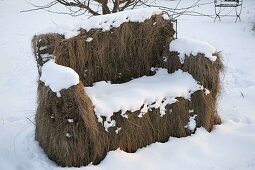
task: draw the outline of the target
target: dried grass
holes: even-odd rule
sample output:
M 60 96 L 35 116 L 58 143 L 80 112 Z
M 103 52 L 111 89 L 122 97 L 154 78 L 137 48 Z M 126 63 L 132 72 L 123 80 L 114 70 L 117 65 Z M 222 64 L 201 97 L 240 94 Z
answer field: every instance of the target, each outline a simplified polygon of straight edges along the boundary
M 47 54 L 53 54 L 54 49 L 58 42 L 62 41 L 64 38 L 64 36 L 59 34 L 51 33 L 47 34 L 35 35 L 32 40 L 32 47 L 34 54 L 34 56 L 37 62 L 38 72 L 40 76 L 41 74 L 41 68 L 44 63 L 49 60 L 43 60 L 43 59 L 42 55 Z
M 41 54 L 49 53 L 55 55 L 56 63 L 73 68 L 80 75 L 81 83 L 66 90 L 62 90 L 60 98 L 40 81 L 38 84 L 38 106 L 36 116 L 36 139 L 40 144 L 50 159 L 54 160 L 58 165 L 65 166 L 78 166 L 86 165 L 90 163 L 97 164 L 104 158 L 107 152 L 119 148 L 127 152 L 134 152 L 138 149 L 155 142 L 164 142 L 168 141 L 170 136 L 177 137 L 182 137 L 190 135 L 192 131 L 185 127 L 188 123 L 190 116 L 197 115 L 195 119 L 197 123 L 196 127 L 205 127 L 208 131 L 212 131 L 213 125 L 221 123 L 216 107 L 217 96 L 220 90 L 219 72 L 222 70 L 222 64 L 219 56 L 217 61 L 213 63 L 206 58 L 201 54 L 197 56 L 188 57 L 183 64 L 180 63 L 178 53 L 168 51 L 168 44 L 173 38 L 174 32 L 171 21 L 166 21 L 160 16 L 154 16 L 149 20 L 147 20 L 143 23 L 124 23 L 118 28 L 114 28 L 107 32 L 96 29 L 87 32 L 84 30 L 76 37 L 69 39 L 65 39 L 60 35 L 52 34 L 35 36 L 33 40 L 33 45 L 38 66 L 42 66 Z M 191 95 L 191 100 L 186 100 L 182 98 L 178 98 L 178 102 L 166 106 L 166 114 L 161 118 L 159 109 L 153 109 L 149 111 L 141 118 L 137 117 L 140 111 L 133 112 L 127 112 L 128 119 L 122 117 L 120 113 L 114 113 L 113 118 L 116 122 L 116 127 L 109 128 L 109 132 L 105 131 L 103 125 L 97 121 L 92 104 L 85 91 L 83 85 L 91 85 L 95 82 L 103 80 L 109 80 L 113 83 L 120 83 L 125 82 L 140 76 L 153 74 L 150 69 L 154 66 L 167 68 L 170 74 L 179 68 L 188 72 L 198 81 L 212 92 L 206 96 L 203 91 L 198 91 Z M 85 41 L 89 37 L 94 39 L 90 42 Z M 121 129 L 118 134 L 115 131 L 119 126 Z M 38 49 L 45 46 L 50 47 L 43 50 Z M 68 119 L 73 119 L 75 122 L 68 122 Z M 66 136 L 67 132 L 71 137 Z
M 61 98 L 58 98 L 55 93 L 50 90 L 50 88 L 44 86 L 42 82 L 39 82 L 38 93 L 38 105 L 36 117 L 36 138 L 50 159 L 54 160 L 58 165 L 65 166 L 79 166 L 86 165 L 92 162 L 95 164 L 99 163 L 105 156 L 108 151 L 120 148 L 125 151 L 130 152 L 134 152 L 138 149 L 157 141 L 162 141 L 161 138 L 165 138 L 166 142 L 170 135 L 166 128 L 159 129 L 158 125 L 162 125 L 162 121 L 169 121 L 165 125 L 173 123 L 170 125 L 178 127 L 180 122 L 178 118 L 179 114 L 177 114 L 180 103 L 179 101 L 176 105 L 176 116 L 170 116 L 169 119 L 162 119 L 159 113 L 159 109 L 155 109 L 147 113 L 141 118 L 137 117 L 140 111 L 125 113 L 128 115 L 128 119 L 121 116 L 120 113 L 115 113 L 113 119 L 117 121 L 117 124 L 115 128 L 111 128 L 106 133 L 103 127 L 97 120 L 94 113 L 92 104 L 84 90 L 84 88 L 81 83 L 66 90 L 61 90 Z M 122 127 L 118 134 L 114 133 L 117 127 Z M 74 119 L 73 123 L 68 122 L 68 119 Z M 154 118 L 160 122 L 155 124 Z M 70 134 L 70 138 L 66 136 L 66 133 Z M 177 117 L 178 121 L 174 121 Z M 175 103 L 172 107 L 175 108 Z
M 168 46 L 169 42 L 172 40 L 175 33 L 172 23 L 163 19 L 159 14 L 142 23 L 123 23 L 120 27 L 111 29 L 111 31 L 103 32 L 98 29 L 91 30 L 87 32 L 81 29 L 81 33 L 76 37 L 59 42 L 61 43 L 55 49 L 54 54 L 57 63 L 63 65 L 73 68 L 80 76 L 81 81 L 87 86 L 91 86 L 95 82 L 105 80 L 110 81 L 113 83 L 121 83 L 126 82 L 134 78 L 146 75 L 151 75 L 151 67 L 156 65 L 163 51 L 164 47 Z M 85 40 L 90 37 L 94 39 L 90 43 Z
M 62 97 L 58 98 L 49 88 L 44 86 L 42 82 L 39 82 L 38 93 L 39 91 L 38 105 L 36 117 L 36 138 L 50 159 L 54 160 L 59 166 L 74 166 L 79 167 L 90 163 L 97 164 L 106 156 L 107 152 L 119 148 L 124 151 L 129 152 L 134 152 L 143 147 L 155 142 L 164 142 L 168 141 L 170 137 L 184 137 L 194 133 L 186 127 L 189 121 L 190 116 L 197 115 L 196 119 L 197 127 L 203 127 L 211 132 L 213 125 L 220 123 L 218 117 L 215 106 L 215 102 L 211 94 L 205 95 L 204 91 L 198 91 L 191 95 L 191 100 L 186 100 L 182 98 L 177 98 L 178 102 L 166 106 L 166 114 L 161 118 L 159 109 L 153 109 L 145 114 L 142 118 L 138 117 L 140 110 L 135 112 L 126 112 L 128 119 L 122 117 L 120 113 L 114 113 L 112 119 L 116 120 L 116 127 L 109 128 L 109 132 L 106 132 L 102 124 L 98 122 L 93 110 L 93 106 L 84 89 L 81 83 L 66 90 L 60 92 Z M 122 128 L 117 134 L 116 132 L 117 128 Z M 67 120 L 72 118 L 73 122 Z M 66 136 L 67 132 L 71 137 Z M 190 110 L 195 110 L 191 114 Z
M 108 146 L 106 133 L 100 127 L 93 111 L 93 105 L 85 92 L 82 84 L 81 83 L 66 90 L 60 92 L 62 97 L 57 97 L 55 93 L 50 90 L 49 88 L 44 86 L 42 82 L 39 82 L 38 93 L 38 106 L 36 116 L 36 139 L 40 144 L 50 159 L 54 160 L 58 165 L 65 166 L 80 166 L 89 164 L 91 162 L 99 162 L 106 154 L 108 150 Z M 74 121 L 69 123 L 68 119 Z
M 164 53 L 163 57 L 161 57 L 161 61 L 159 64 L 160 67 L 167 68 L 169 73 L 172 73 L 177 70 L 180 69 L 191 74 L 196 81 L 197 81 L 210 91 L 215 100 L 220 93 L 221 87 L 220 78 L 220 74 L 223 70 L 223 65 L 221 57 L 219 53 L 217 53 L 213 54 L 217 56 L 217 60 L 213 62 L 200 53 L 195 56 L 191 55 L 186 57 L 183 64 L 182 65 L 178 56 L 178 52 L 172 51 L 173 52 L 169 52 L 167 49 Z

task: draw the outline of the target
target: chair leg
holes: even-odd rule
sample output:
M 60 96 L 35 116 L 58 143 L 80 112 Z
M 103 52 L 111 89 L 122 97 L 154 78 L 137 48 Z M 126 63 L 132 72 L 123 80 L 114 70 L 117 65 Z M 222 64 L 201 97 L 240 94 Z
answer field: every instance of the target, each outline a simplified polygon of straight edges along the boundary
M 241 17 L 240 17 L 242 10 L 242 4 L 240 7 L 239 5 L 240 8 L 238 12 L 238 6 L 236 7 L 235 8 L 236 16 L 237 16 L 235 21 L 236 23 L 239 19 L 239 22 L 241 22 Z
M 219 15 L 217 13 L 214 19 L 214 23 L 215 22 L 217 18 L 218 18 L 221 23 L 221 19 Z
M 215 15 L 216 15 L 214 19 L 214 23 L 215 22 L 217 18 L 218 18 L 221 23 L 220 13 L 221 11 L 221 6 L 218 12 L 217 9 L 217 7 L 215 5 Z
M 241 21 L 240 15 L 237 15 L 235 22 L 235 23 L 239 20 L 240 23 Z

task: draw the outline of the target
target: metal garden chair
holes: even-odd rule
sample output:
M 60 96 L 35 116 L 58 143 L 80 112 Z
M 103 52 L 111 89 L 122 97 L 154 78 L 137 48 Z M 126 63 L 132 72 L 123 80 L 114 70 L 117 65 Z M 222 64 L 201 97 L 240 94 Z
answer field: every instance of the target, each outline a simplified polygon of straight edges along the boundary
M 214 0 L 215 12 L 216 15 L 214 21 L 214 23 L 217 18 L 220 20 L 218 21 L 221 21 L 221 17 L 228 16 L 232 16 L 236 17 L 235 23 L 236 21 L 237 23 L 237 20 L 241 21 L 241 17 L 240 17 L 242 10 L 242 8 L 243 0 Z M 235 15 L 231 15 L 230 13 L 232 10 L 228 13 L 224 15 L 220 13 L 222 13 L 222 11 L 226 8 L 231 8 L 235 10 Z

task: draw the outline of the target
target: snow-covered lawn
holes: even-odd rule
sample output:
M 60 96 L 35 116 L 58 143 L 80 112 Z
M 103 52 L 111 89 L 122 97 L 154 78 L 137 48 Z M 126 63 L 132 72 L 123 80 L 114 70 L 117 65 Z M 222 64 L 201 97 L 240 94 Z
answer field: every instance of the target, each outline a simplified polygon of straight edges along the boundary
M 218 169 L 222 170 L 231 169 L 244 170 L 255 170 L 255 34 L 252 30 L 252 25 L 255 21 L 255 0 L 244 0 L 243 12 L 241 16 L 242 22 L 234 24 L 235 18 L 223 18 L 221 22 L 214 23 L 212 18 L 184 16 L 178 19 L 178 37 L 183 38 L 192 38 L 208 42 L 222 52 L 225 68 L 222 78 L 223 89 L 219 102 L 219 112 L 224 124 L 215 127 L 214 131 L 210 134 L 201 128 L 192 136 L 180 139 L 172 138 L 166 143 L 156 143 L 139 150 L 135 153 L 126 153 L 120 150 L 109 152 L 106 158 L 97 166 L 90 165 L 80 169 L 117 169 L 184 169 Z M 34 139 L 34 117 L 36 105 L 37 71 L 36 64 L 31 51 L 31 38 L 37 32 L 60 25 L 84 20 L 85 16 L 76 19 L 70 16 L 53 14 L 45 11 L 37 11 L 29 13 L 22 13 L 18 11 L 31 8 L 29 4 L 22 0 L 0 0 L 0 122 L 0 170 L 24 169 L 29 170 L 62 169 L 48 159 Z M 214 14 L 213 3 L 206 5 L 193 9 L 208 14 Z M 170 1 L 161 0 L 156 3 L 175 8 L 177 1 Z M 179 6 L 185 6 L 191 4 L 196 0 L 182 0 Z M 213 0 L 201 0 L 202 3 L 213 2 Z M 44 3 L 37 0 L 32 0 L 36 3 Z

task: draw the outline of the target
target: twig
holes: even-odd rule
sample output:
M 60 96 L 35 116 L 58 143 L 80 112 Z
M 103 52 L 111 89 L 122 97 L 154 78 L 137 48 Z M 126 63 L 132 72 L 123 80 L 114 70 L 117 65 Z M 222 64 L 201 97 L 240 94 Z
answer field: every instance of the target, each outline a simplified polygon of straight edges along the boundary
M 31 123 L 35 125 L 35 124 L 30 118 L 26 117 L 26 119 L 30 121 Z

